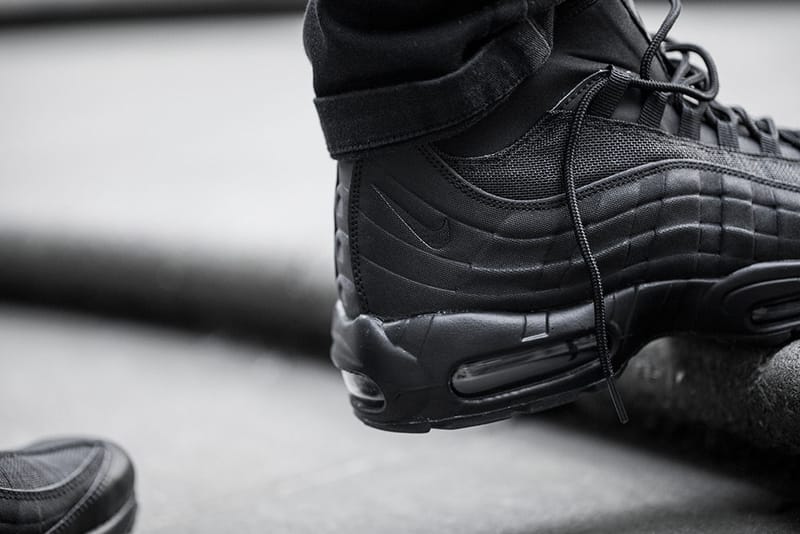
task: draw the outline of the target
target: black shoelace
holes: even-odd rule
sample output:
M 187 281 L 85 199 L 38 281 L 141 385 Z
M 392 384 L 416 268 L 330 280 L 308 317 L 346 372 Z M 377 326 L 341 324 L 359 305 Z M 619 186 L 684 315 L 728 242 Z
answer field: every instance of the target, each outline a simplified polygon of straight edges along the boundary
M 725 106 L 715 101 L 719 91 L 718 69 L 709 53 L 697 45 L 675 43 L 666 39 L 680 14 L 682 6 L 681 0 L 670 0 L 671 9 L 643 55 L 639 76 L 611 68 L 584 95 L 575 110 L 563 163 L 566 200 L 581 255 L 589 271 L 594 309 L 595 334 L 599 360 L 611 399 L 621 424 L 629 421 L 626 409 L 616 386 L 614 364 L 610 351 L 604 290 L 601 273 L 591 248 L 579 208 L 574 168 L 579 139 L 591 106 L 604 89 L 615 84 L 622 84 L 624 90 L 630 87 L 653 93 L 661 93 L 669 97 L 673 104 L 691 112 L 715 126 L 726 120 L 738 137 L 738 124 L 743 125 L 751 136 L 760 141 L 762 146 L 776 154 L 780 154 L 779 143 L 780 139 L 800 149 L 800 135 L 795 132 L 779 130 L 771 119 L 753 120 L 742 108 Z M 657 58 L 662 60 L 671 77 L 669 82 L 651 79 L 652 64 Z M 706 65 L 704 70 L 690 64 L 691 53 L 699 56 Z

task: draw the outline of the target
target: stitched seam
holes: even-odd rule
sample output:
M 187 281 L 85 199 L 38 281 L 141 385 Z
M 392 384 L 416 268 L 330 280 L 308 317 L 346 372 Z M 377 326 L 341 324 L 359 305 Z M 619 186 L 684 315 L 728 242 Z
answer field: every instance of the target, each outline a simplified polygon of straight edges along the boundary
M 97 501 L 107 486 L 107 482 L 105 478 L 111 465 L 111 452 L 105 452 L 102 466 L 94 480 L 98 482 L 90 489 L 91 493 L 77 507 L 70 510 L 68 515 L 59 522 L 49 534 L 57 534 L 64 531 L 89 507 Z
M 361 273 L 360 259 L 361 257 L 359 243 L 358 226 L 361 182 L 363 165 L 363 160 L 359 159 L 354 166 L 352 180 L 350 186 L 350 203 L 348 217 L 348 231 L 350 243 L 351 265 L 353 277 L 353 281 L 359 301 L 360 313 L 367 313 L 369 309 L 368 304 L 367 296 L 364 290 L 364 285 Z
M 377 269 L 391 276 L 434 291 L 462 296 L 475 297 L 487 297 L 489 293 L 481 293 L 467 292 L 462 288 L 455 288 L 439 287 L 391 270 L 391 269 L 365 256 L 365 261 Z M 707 257 L 719 257 L 716 253 L 694 252 L 688 252 L 677 255 L 671 254 L 660 256 L 619 269 L 606 276 L 607 281 L 616 280 L 648 263 L 658 264 L 666 260 L 673 260 L 677 257 L 693 256 L 698 254 Z M 543 289 L 531 289 L 528 294 L 557 293 L 563 291 L 575 291 L 584 287 L 588 282 L 583 280 L 576 284 L 564 286 L 560 285 Z M 644 276 L 639 283 L 646 283 L 658 281 L 679 281 L 700 280 L 705 278 L 696 276 L 681 278 L 653 279 Z M 740 257 L 725 255 L 725 258 L 737 263 L 742 267 L 751 265 L 748 261 Z M 615 287 L 614 292 L 637 285 L 634 283 L 624 286 Z M 435 313 L 456 311 L 460 308 L 450 308 L 446 310 L 437 310 Z M 427 315 L 426 311 L 402 317 L 412 317 L 418 315 Z M 570 304 L 558 304 L 559 309 Z M 581 299 L 580 302 L 591 302 L 587 299 Z M 549 308 L 539 308 L 545 311 Z M 523 292 L 522 297 L 527 296 Z
M 776 222 L 775 226 L 776 228 L 776 237 L 778 238 L 777 249 L 776 253 L 777 257 L 781 257 L 781 244 L 782 240 L 780 239 L 781 221 L 781 212 L 777 208 L 775 212 Z M 777 197 L 775 195 L 775 191 L 771 189 L 772 200 L 776 207 L 778 207 Z
M 407 242 L 365 216 L 365 219 L 375 226 L 377 231 L 382 233 L 386 239 L 395 241 L 413 248 L 422 255 L 434 261 L 439 261 L 473 271 L 491 274 L 515 274 L 526 273 L 533 274 L 544 269 L 569 263 L 568 269 L 577 257 L 574 248 L 569 258 L 547 261 L 541 261 L 525 267 L 500 267 L 484 266 L 438 255 Z M 623 265 L 628 265 L 631 242 L 652 235 L 652 239 L 648 241 L 647 246 L 648 253 L 644 256 L 646 261 L 636 263 L 641 264 L 647 263 L 651 255 L 649 251 L 658 237 L 682 230 L 698 230 L 698 235 L 704 229 L 719 229 L 721 225 L 699 222 L 692 224 L 680 224 L 662 228 L 656 226 L 652 229 L 648 229 L 635 234 L 631 233 L 624 238 L 627 243 L 626 257 Z M 740 235 L 751 234 L 766 240 L 779 240 L 793 242 L 800 242 L 800 238 L 796 239 L 778 237 L 769 233 L 752 231 L 736 226 L 735 230 L 727 228 L 728 233 L 732 231 Z M 596 254 L 598 258 L 603 258 L 624 246 L 621 243 L 598 250 Z M 696 242 L 695 252 L 710 256 L 723 256 L 738 259 L 744 259 L 739 257 L 726 255 L 720 246 L 720 252 L 705 252 L 700 249 L 699 242 Z M 379 258 L 371 256 L 365 253 L 362 257 L 374 264 L 383 266 Z M 557 236 L 548 242 L 549 247 L 564 236 Z
M 71 476 L 72 478 L 64 484 L 51 489 L 46 489 L 19 491 L 4 489 L 0 490 L 0 500 L 20 500 L 24 501 L 33 500 L 47 500 L 60 497 L 72 490 L 76 486 L 82 483 L 84 479 L 90 471 L 90 468 L 94 465 L 97 454 L 97 447 L 83 464 Z
M 578 199 L 584 199 L 598 192 L 606 191 L 620 187 L 638 179 L 660 172 L 678 169 L 695 170 L 717 172 L 744 179 L 767 186 L 794 192 L 800 192 L 800 187 L 766 179 L 735 169 L 713 164 L 689 161 L 672 161 L 629 174 L 618 173 L 623 175 L 607 183 L 600 184 L 596 183 L 585 186 L 578 192 Z M 485 197 L 485 193 L 464 181 L 457 174 L 438 159 L 431 155 L 426 147 L 418 147 L 419 151 L 446 181 L 471 198 L 492 207 L 525 211 L 540 211 L 549 210 L 563 206 L 563 198 L 531 201 L 516 201 L 490 198 Z
M 720 235 L 718 242 L 718 250 L 719 258 L 717 264 L 717 276 L 721 272 L 723 268 L 721 255 L 723 251 L 726 231 L 725 230 L 725 204 L 724 200 L 725 190 L 725 180 L 720 175 L 719 179 L 720 185 L 720 215 L 719 219 Z
M 779 155 L 759 154 L 750 154 L 720 146 L 716 147 L 709 146 L 674 135 L 658 129 L 639 124 L 633 124 L 615 119 L 605 119 L 594 116 L 587 117 L 586 129 L 594 129 L 602 133 L 644 134 L 652 139 L 669 141 L 680 147 L 700 150 L 709 154 L 725 153 L 740 156 L 757 163 L 772 160 L 793 164 L 800 163 L 796 160 Z M 459 156 L 442 153 L 449 160 L 470 163 L 488 162 L 515 155 L 519 151 L 526 146 L 528 141 L 542 139 L 546 139 L 552 135 L 552 130 L 565 123 L 559 119 L 566 121 L 573 112 L 568 110 L 558 109 L 549 112 L 525 134 L 512 144 L 491 154 L 480 156 Z M 565 108 L 571 101 L 583 94 L 593 85 L 590 80 L 585 88 L 581 89 L 561 105 Z
M 594 230 L 618 224 L 618 220 L 623 218 L 629 212 L 634 212 L 634 221 L 640 208 L 648 207 L 668 201 L 679 201 L 693 199 L 723 199 L 723 195 L 706 193 L 699 191 L 691 193 L 684 193 L 680 192 L 647 200 L 638 196 L 634 205 L 616 214 L 598 221 L 587 223 L 586 230 Z M 550 242 L 574 233 L 571 227 L 554 233 L 545 233 L 528 237 L 516 237 L 500 234 L 493 230 L 486 230 L 476 227 L 470 222 L 453 215 L 442 212 L 437 208 L 420 199 L 431 209 L 452 222 L 469 227 L 484 234 L 490 234 L 502 241 L 520 243 L 526 243 L 536 247 L 537 242 L 546 240 Z M 724 197 L 729 200 L 747 204 L 754 209 L 761 209 L 781 211 L 794 214 L 794 211 L 776 204 L 758 202 L 749 197 L 747 198 L 729 196 Z M 374 225 L 396 237 L 400 237 L 384 228 L 379 222 L 362 211 L 361 216 Z M 770 233 L 754 232 L 758 235 L 773 237 L 777 237 Z M 705 222 L 700 211 L 697 219 L 701 224 Z M 416 234 L 403 220 L 402 225 Z M 558 209 L 563 206 L 557 206 L 553 209 Z

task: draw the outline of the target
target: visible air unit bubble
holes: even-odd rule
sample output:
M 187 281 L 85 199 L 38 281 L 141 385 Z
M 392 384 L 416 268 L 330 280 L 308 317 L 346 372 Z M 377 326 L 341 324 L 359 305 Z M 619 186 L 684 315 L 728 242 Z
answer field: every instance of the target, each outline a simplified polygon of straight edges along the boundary
M 369 378 L 363 375 L 342 370 L 341 372 L 345 385 L 351 396 L 358 400 L 362 405 L 363 408 L 377 411 L 383 409 L 385 405 L 385 397 L 383 393 L 375 382 Z
M 781 300 L 760 306 L 753 310 L 751 316 L 753 323 L 760 325 L 780 324 L 789 321 L 796 321 L 800 316 L 800 299 L 797 296 Z
M 530 384 L 572 369 L 597 357 L 595 336 L 591 334 L 572 340 L 549 344 L 462 365 L 457 369 L 452 378 L 452 386 L 457 393 L 466 396 L 479 396 Z

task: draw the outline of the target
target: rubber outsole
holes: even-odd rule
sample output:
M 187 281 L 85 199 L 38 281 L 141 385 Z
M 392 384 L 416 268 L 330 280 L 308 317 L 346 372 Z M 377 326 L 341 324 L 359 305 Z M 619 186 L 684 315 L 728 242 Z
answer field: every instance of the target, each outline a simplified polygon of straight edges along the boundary
M 515 414 L 537 412 L 571 402 L 581 394 L 603 384 L 603 375 L 592 343 L 594 318 L 591 301 L 571 307 L 528 314 L 488 312 L 426 314 L 394 321 L 383 321 L 371 315 L 348 317 L 341 303 L 336 304 L 333 320 L 331 358 L 340 371 L 360 379 L 348 384 L 368 384 L 368 393 L 351 392 L 351 402 L 358 418 L 371 427 L 398 432 L 426 432 L 433 428 L 451 429 L 478 425 L 508 418 Z M 608 328 L 615 369 L 622 371 L 629 360 L 650 340 L 673 334 L 691 334 L 744 341 L 776 347 L 800 336 L 800 260 L 755 264 L 722 278 L 656 282 L 638 285 L 607 295 Z

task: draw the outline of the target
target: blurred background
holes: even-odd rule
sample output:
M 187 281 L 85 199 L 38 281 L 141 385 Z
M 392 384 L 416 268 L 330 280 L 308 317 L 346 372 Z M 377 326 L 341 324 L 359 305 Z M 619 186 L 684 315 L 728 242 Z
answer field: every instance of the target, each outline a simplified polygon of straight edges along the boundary
M 800 346 L 788 346 L 775 356 L 753 349 L 689 340 L 662 340 L 648 347 L 628 371 L 623 384 L 635 421 L 622 429 L 604 403 L 585 398 L 578 406 L 474 429 L 416 436 L 386 434 L 363 427 L 353 418 L 339 376 L 327 361 L 328 319 L 333 300 L 332 201 L 336 167 L 327 155 L 312 103 L 311 74 L 301 44 L 302 0 L 0 0 L 0 429 L 0 448 L 12 448 L 46 435 L 102 435 L 124 444 L 138 465 L 139 533 L 228 532 L 792 532 L 800 526 L 800 501 L 796 492 L 800 441 Z M 799 127 L 797 52 L 800 3 L 688 0 L 673 36 L 705 45 L 717 59 L 722 77 L 721 100 Z M 667 10 L 667 2 L 638 2 L 648 24 L 655 28 Z

